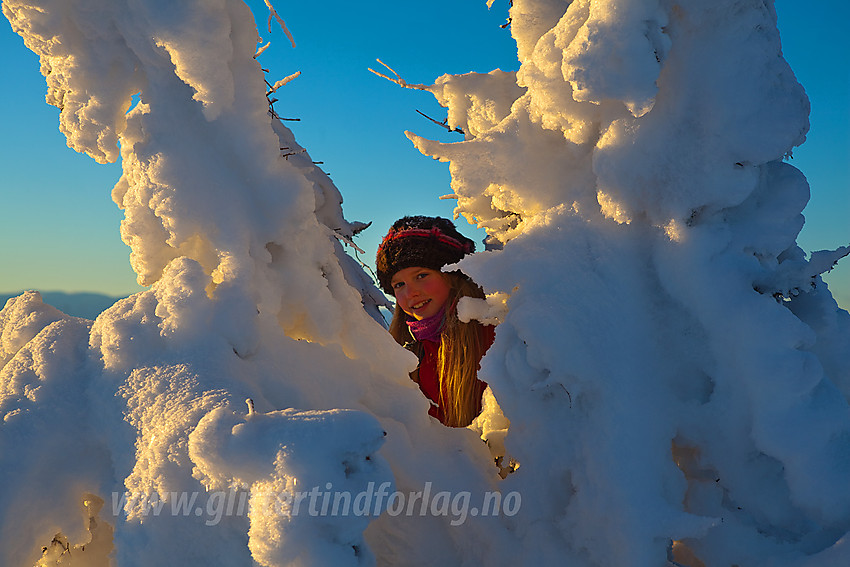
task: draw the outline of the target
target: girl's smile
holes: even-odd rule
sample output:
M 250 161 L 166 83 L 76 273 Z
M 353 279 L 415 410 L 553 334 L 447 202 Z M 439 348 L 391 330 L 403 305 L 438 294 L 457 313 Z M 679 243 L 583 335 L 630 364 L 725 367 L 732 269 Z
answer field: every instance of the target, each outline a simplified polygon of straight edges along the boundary
M 449 296 L 450 287 L 446 278 L 443 273 L 429 268 L 419 267 L 409 267 L 400 270 L 391 278 L 391 285 L 398 305 L 405 313 L 419 321 L 439 313 Z

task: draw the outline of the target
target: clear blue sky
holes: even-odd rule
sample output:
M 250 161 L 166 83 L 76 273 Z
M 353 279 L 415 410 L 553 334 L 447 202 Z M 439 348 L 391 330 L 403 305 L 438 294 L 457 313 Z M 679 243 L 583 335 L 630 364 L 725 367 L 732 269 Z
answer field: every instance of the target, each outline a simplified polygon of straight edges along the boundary
M 276 107 L 282 116 L 302 119 L 289 124 L 298 139 L 333 178 L 345 198 L 344 209 L 349 220 L 375 221 L 358 242 L 371 255 L 388 224 L 404 214 L 452 214 L 453 201 L 437 201 L 437 196 L 450 192 L 448 167 L 418 153 L 403 135 L 404 129 L 447 141 L 460 140 L 415 114 L 418 109 L 440 120 L 446 115 L 430 94 L 402 89 L 367 72 L 377 56 L 392 66 L 409 82 L 429 83 L 442 74 L 517 68 L 515 48 L 508 31 L 500 28 L 507 15 L 508 0 L 496 0 L 488 12 L 485 0 L 441 0 L 424 3 L 372 2 L 367 4 L 334 0 L 319 4 L 276 2 L 298 45 L 293 50 L 278 28 L 267 34 L 263 0 L 248 1 L 260 19 L 262 37 L 272 40 L 272 47 L 260 57 L 271 82 L 300 70 L 303 75 L 282 89 Z M 103 166 L 68 149 L 58 127 L 58 109 L 44 104 L 45 82 L 38 70 L 38 61 L 4 19 L 0 23 L 0 50 L 5 78 L 0 94 L 0 168 L 0 293 L 28 289 L 99 292 L 120 295 L 139 290 L 118 230 L 122 214 L 109 195 L 120 174 L 120 165 Z M 808 221 L 798 241 L 807 252 L 850 243 L 850 63 L 850 40 L 843 28 L 850 19 L 850 6 L 839 0 L 804 3 L 797 0 L 778 0 L 777 7 L 784 53 L 812 102 L 811 129 L 807 143 L 795 150 L 792 164 L 802 170 L 812 186 L 812 200 L 804 213 Z M 850 306 L 850 262 L 849 258 L 826 278 L 845 309 Z M 473 228 L 461 227 L 467 234 L 481 240 Z

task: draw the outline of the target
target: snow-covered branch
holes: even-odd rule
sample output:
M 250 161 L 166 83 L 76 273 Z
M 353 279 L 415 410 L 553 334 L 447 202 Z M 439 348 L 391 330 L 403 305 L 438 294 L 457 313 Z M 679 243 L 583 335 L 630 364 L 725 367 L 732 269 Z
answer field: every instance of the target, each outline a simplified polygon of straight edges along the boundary
M 280 88 L 287 84 L 296 78 L 300 76 L 301 70 L 296 72 L 274 83 L 266 94 L 268 96 L 276 92 Z
M 255 59 L 256 59 L 271 46 L 271 42 L 267 42 L 266 44 L 258 48 L 255 53 L 253 57 Z
M 297 47 L 296 46 L 294 39 L 291 33 L 286 25 L 284 20 L 280 16 L 272 5 L 270 0 L 264 0 L 269 10 L 268 27 L 270 33 L 272 29 L 272 22 L 274 18 L 277 21 L 279 25 L 289 39 L 293 48 Z
M 408 84 L 399 74 L 380 59 L 375 60 L 382 65 L 388 70 L 395 75 L 395 78 L 390 77 L 369 67 L 369 71 L 387 80 L 397 84 L 402 87 L 411 89 L 428 91 L 431 88 L 427 85 L 419 84 Z

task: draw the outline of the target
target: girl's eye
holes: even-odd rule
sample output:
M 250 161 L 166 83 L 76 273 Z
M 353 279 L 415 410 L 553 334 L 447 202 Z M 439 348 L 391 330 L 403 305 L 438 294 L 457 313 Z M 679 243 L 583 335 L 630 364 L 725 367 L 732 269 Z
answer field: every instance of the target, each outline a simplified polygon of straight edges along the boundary
M 398 289 L 404 285 L 404 282 L 397 282 L 393 284 L 392 283 L 392 287 L 395 289 Z
M 429 275 L 427 272 L 421 272 L 415 276 L 419 279 L 423 279 Z

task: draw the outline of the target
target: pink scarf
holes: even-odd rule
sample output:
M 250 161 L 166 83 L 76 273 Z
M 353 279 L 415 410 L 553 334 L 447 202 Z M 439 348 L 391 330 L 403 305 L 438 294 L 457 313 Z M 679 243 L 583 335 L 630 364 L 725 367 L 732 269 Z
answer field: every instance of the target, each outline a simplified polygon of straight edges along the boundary
M 433 316 L 420 320 L 409 320 L 407 323 L 414 338 L 418 341 L 429 340 L 427 341 L 438 342 L 440 334 L 443 328 L 446 308 L 445 303 L 440 311 Z

